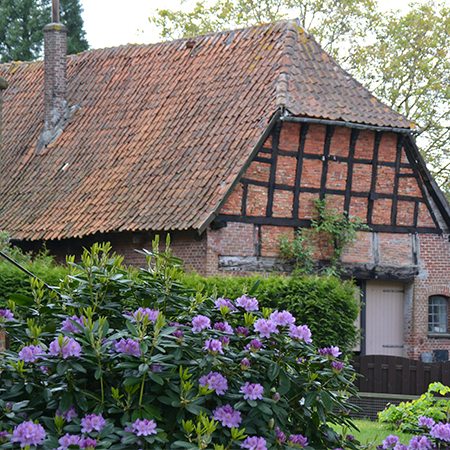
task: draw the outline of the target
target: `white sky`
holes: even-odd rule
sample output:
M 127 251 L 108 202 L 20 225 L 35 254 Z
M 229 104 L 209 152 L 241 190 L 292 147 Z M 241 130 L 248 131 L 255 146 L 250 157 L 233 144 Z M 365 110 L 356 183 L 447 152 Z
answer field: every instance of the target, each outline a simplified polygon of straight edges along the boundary
M 158 9 L 180 9 L 180 0 L 80 0 L 84 10 L 83 16 L 84 26 L 89 44 L 93 49 L 123 45 L 129 43 L 153 43 L 159 40 L 157 30 L 149 23 L 148 18 Z M 379 0 L 380 9 L 404 9 L 412 0 Z M 415 0 L 423 4 L 426 0 Z M 188 0 L 188 4 L 193 2 Z

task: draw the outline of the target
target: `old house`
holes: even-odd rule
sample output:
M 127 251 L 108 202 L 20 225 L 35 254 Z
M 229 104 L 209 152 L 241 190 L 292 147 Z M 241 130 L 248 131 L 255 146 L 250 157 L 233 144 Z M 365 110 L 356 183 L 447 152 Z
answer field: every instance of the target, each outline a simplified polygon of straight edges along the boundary
M 127 263 L 144 264 L 142 256 L 133 250 L 149 246 L 154 234 L 171 233 L 174 254 L 185 259 L 187 266 L 205 275 L 270 270 L 278 253 L 278 236 L 311 225 L 313 199 L 323 198 L 338 211 L 361 219 L 369 228 L 358 233 L 358 241 L 344 252 L 343 261 L 348 276 L 356 277 L 362 289 L 364 306 L 360 320 L 365 333 L 361 353 L 406 355 L 415 359 L 428 352 L 447 359 L 450 346 L 448 303 L 450 296 L 450 208 L 419 155 L 410 121 L 384 105 L 333 61 L 306 31 L 289 21 L 149 45 L 133 45 L 89 51 L 65 57 L 66 29 L 56 22 L 45 27 L 45 61 L 0 64 L 0 75 L 10 84 L 3 94 L 3 145 L 0 180 L 0 229 L 5 230 L 25 249 L 36 249 L 44 241 L 56 255 L 74 254 L 95 241 L 110 241 Z

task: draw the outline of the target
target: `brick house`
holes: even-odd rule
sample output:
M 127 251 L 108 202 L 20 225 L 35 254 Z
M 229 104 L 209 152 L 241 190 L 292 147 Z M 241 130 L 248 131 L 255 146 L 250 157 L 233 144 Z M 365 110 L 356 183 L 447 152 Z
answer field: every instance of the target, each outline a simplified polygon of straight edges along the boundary
M 270 270 L 278 254 L 278 236 L 311 225 L 313 199 L 326 197 L 331 207 L 362 219 L 370 229 L 358 233 L 357 243 L 346 250 L 342 260 L 348 276 L 356 278 L 361 287 L 364 305 L 360 318 L 365 337 L 360 346 L 363 354 L 394 354 L 417 358 L 424 352 L 443 357 L 450 347 L 448 304 L 450 297 L 450 207 L 429 173 L 416 147 L 411 122 L 380 102 L 332 60 L 309 34 L 290 21 L 149 45 L 133 45 L 89 51 L 65 57 L 66 28 L 54 23 L 45 27 L 45 62 L 0 64 L 0 74 L 9 84 L 3 95 L 3 145 L 0 184 L 0 225 L 26 250 L 38 248 L 44 241 L 55 255 L 76 254 L 95 241 L 110 241 L 128 264 L 145 264 L 137 249 L 149 246 L 154 235 L 170 233 L 174 254 L 184 259 L 187 267 L 207 275 Z

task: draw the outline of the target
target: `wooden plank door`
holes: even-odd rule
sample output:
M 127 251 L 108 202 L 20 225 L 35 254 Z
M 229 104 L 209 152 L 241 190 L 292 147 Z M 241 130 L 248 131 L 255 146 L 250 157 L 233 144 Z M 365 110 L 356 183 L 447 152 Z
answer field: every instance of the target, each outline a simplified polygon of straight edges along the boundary
M 404 283 L 393 281 L 385 281 L 371 280 L 366 282 L 365 315 L 365 353 L 368 355 L 386 355 L 403 356 L 404 320 Z

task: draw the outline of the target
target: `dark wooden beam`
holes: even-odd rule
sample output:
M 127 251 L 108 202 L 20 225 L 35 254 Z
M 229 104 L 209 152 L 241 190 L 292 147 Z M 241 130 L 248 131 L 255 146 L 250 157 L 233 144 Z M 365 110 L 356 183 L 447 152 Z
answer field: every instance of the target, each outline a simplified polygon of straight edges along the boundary
M 342 263 L 342 278 L 354 278 L 362 280 L 378 279 L 379 280 L 390 280 L 413 281 L 414 277 L 418 275 L 418 266 L 396 266 L 355 263 Z M 294 268 L 293 264 L 276 257 L 245 256 L 219 255 L 218 268 L 223 271 L 248 272 L 269 272 L 274 270 L 291 273 Z M 329 263 L 325 261 L 319 261 L 315 263 L 315 270 L 319 272 L 322 269 L 326 267 Z
M 352 129 L 350 142 L 348 162 L 347 173 L 346 188 L 345 192 L 344 209 L 345 213 L 349 213 L 353 176 L 353 169 L 355 150 L 356 144 L 359 134 L 360 130 L 356 129 Z
M 273 202 L 275 186 L 276 177 L 277 161 L 277 157 L 279 144 L 279 140 L 282 124 L 282 122 L 278 122 L 274 129 L 272 137 L 272 152 L 270 174 L 269 178 L 268 195 L 268 200 L 266 210 L 266 216 L 271 218 L 273 211 Z
M 322 158 L 323 162 L 323 166 L 321 180 L 319 197 L 322 199 L 325 197 L 326 190 L 326 186 L 328 167 L 328 161 L 329 157 L 331 140 L 334 133 L 335 127 L 328 124 L 326 128 L 326 133 L 324 145 L 324 150 Z
M 243 187 L 242 199 L 241 210 L 241 215 L 245 216 L 246 214 L 247 207 L 248 187 L 248 183 L 243 180 L 241 180 Z
M 393 197 L 391 209 L 391 225 L 394 226 L 397 224 L 397 207 L 398 201 L 399 179 L 400 165 L 402 157 L 403 149 L 404 137 L 402 134 L 398 134 L 397 137 L 396 158 L 395 165 L 394 188 L 393 189 Z
M 295 186 L 293 198 L 293 209 L 292 216 L 295 220 L 298 218 L 299 202 L 301 187 L 303 160 L 304 147 L 309 127 L 309 124 L 303 123 L 301 126 L 297 159 L 296 175 L 295 182 Z
M 379 147 L 383 133 L 375 133 L 374 146 L 373 151 L 372 166 L 371 183 L 370 192 L 376 195 L 376 187 L 378 164 L 378 159 Z M 372 223 L 373 210 L 375 198 L 369 195 L 368 207 L 367 214 L 367 218 L 366 223 L 370 226 Z
M 216 219 L 223 221 L 243 223 L 249 223 L 261 225 L 267 225 L 291 227 L 304 227 L 308 228 L 311 227 L 311 221 L 306 219 L 279 218 L 275 217 L 245 216 L 230 215 L 224 214 L 219 214 Z M 426 227 L 381 225 L 371 224 L 369 228 L 373 231 L 379 232 L 396 233 L 417 233 L 442 234 L 442 230 L 438 228 Z

